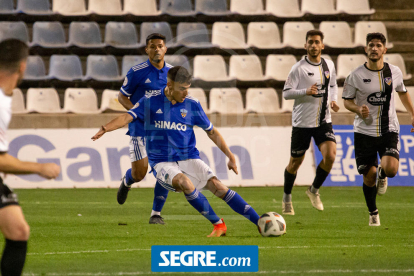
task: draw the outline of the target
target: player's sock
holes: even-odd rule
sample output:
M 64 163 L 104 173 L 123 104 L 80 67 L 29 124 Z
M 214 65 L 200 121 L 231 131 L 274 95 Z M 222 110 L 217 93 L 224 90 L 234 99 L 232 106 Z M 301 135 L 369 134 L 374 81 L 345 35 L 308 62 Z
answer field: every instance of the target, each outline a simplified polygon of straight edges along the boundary
M 154 193 L 153 208 L 152 207 L 153 212 L 158 212 L 157 216 L 158 215 L 160 215 L 160 213 L 163 207 L 168 196 L 168 190 L 166 189 L 160 184 L 159 184 L 157 180 L 154 190 Z M 153 215 L 152 213 L 151 216 Z
M 381 166 L 379 169 L 378 177 L 381 179 L 383 179 L 387 177 L 383 168 Z
M 292 174 L 287 171 L 287 169 L 285 169 L 284 174 L 284 193 L 288 195 L 291 194 L 295 179 L 297 174 Z
M 132 174 L 132 169 L 130 169 L 132 168 L 128 169 L 125 175 L 125 178 L 126 186 L 130 187 L 128 186 L 130 186 L 134 183 L 137 182 L 133 179 Z
M 316 170 L 316 174 L 310 191 L 313 193 L 317 193 L 319 189 L 322 185 L 325 180 L 329 174 L 329 172 L 327 172 L 320 167 L 320 165 L 319 165 Z
M 283 202 L 291 202 L 292 200 L 292 196 L 293 195 L 284 193 L 283 198 Z
M 21 275 L 25 261 L 27 249 L 27 241 L 17 241 L 6 239 L 6 243 L 4 249 L 1 261 L 1 275 L 9 275 L 13 276 L 16 275 Z
M 256 225 L 260 217 L 259 216 L 253 208 L 249 205 L 247 203 L 241 196 L 234 191 L 229 189 L 224 198 L 223 199 L 234 211 L 250 220 L 250 221 Z
M 156 211 L 152 210 L 151 213 L 151 217 L 155 215 L 156 215 L 160 216 L 161 214 L 161 212 Z
M 369 212 L 373 212 L 378 209 L 377 208 L 376 205 L 376 201 L 377 189 L 375 185 L 372 187 L 366 186 L 368 185 L 363 184 L 363 190 L 366 202 Z
M 200 192 L 196 189 L 191 193 L 185 195 L 186 198 L 189 203 L 201 214 L 206 218 L 213 224 L 214 224 L 220 221 L 220 219 L 216 214 L 209 203 L 205 196 Z

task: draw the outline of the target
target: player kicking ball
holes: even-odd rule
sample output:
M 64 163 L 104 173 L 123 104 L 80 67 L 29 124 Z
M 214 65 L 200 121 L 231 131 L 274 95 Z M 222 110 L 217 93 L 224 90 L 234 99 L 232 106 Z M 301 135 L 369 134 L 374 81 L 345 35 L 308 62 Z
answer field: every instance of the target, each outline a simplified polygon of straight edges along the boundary
M 193 127 L 197 126 L 205 130 L 208 136 L 229 159 L 228 168 L 238 174 L 235 157 L 228 147 L 221 135 L 208 119 L 198 100 L 187 95 L 190 86 L 192 77 L 185 68 L 177 66 L 170 69 L 167 76 L 167 86 L 160 91 L 146 95 L 127 113 L 116 118 L 104 126 L 92 137 L 93 141 L 100 138 L 104 133 L 118 129 L 135 120 L 144 121 L 146 145 L 149 162 L 156 174 L 157 181 L 167 189 L 172 191 L 183 192 L 188 202 L 201 214 L 213 224 L 214 228 L 212 233 L 207 237 L 219 237 L 226 234 L 227 228 L 223 220 L 218 217 L 201 191 L 203 189 L 207 189 L 223 200 L 236 212 L 250 220 L 256 226 L 260 217 L 253 208 L 245 202 L 243 198 L 234 191 L 223 185 L 209 167 L 199 158 L 199 152 L 196 147 L 196 141 Z
M 404 106 L 411 116 L 411 122 L 414 127 L 414 108 L 403 82 L 403 76 L 401 70 L 396 66 L 383 62 L 383 55 L 387 52 L 385 35 L 378 33 L 369 33 L 366 39 L 367 44 L 365 48 L 368 57 L 368 61 L 351 72 L 345 81 L 343 93 L 344 104 L 346 108 L 356 114 L 354 122 L 354 141 L 356 161 L 358 172 L 363 175 L 363 191 L 369 212 L 369 226 L 380 226 L 379 214 L 376 204 L 376 195 L 384 195 L 387 189 L 387 177 L 393 177 L 397 174 L 399 165 L 399 124 L 395 109 L 394 98 L 397 92 Z M 379 168 L 377 154 L 379 154 L 381 161 Z

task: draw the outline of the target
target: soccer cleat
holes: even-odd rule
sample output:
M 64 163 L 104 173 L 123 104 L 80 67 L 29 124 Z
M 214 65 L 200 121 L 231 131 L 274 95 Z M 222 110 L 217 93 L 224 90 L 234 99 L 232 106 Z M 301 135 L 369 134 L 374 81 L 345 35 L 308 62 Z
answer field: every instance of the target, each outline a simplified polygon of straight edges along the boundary
M 120 205 L 124 204 L 127 198 L 128 193 L 130 189 L 130 187 L 127 187 L 125 184 L 125 175 L 122 179 L 121 184 L 118 190 L 117 195 L 117 200 Z
M 159 224 L 164 225 L 165 223 L 163 219 L 160 215 L 154 215 L 150 217 L 149 224 Z
M 282 200 L 282 214 L 289 215 L 295 215 L 295 213 L 293 207 L 292 202 L 283 202 Z
M 382 195 L 386 193 L 387 189 L 387 177 L 386 177 L 382 179 L 379 178 L 380 172 L 380 171 L 384 169 L 382 169 L 381 165 L 379 165 L 378 169 L 378 173 L 376 181 L 377 190 L 377 194 L 380 195 Z
M 227 228 L 225 224 L 223 219 L 222 218 L 222 223 L 215 225 L 214 224 L 214 228 L 211 234 L 206 237 L 218 237 L 225 236 L 226 234 Z
M 371 215 L 370 213 L 369 222 L 369 226 L 380 226 L 380 220 L 378 212 L 377 214 L 373 214 Z
M 322 201 L 321 203 L 320 194 L 318 193 L 312 193 L 310 190 L 310 186 L 306 191 L 306 193 L 308 196 L 314 208 L 315 208 L 320 211 L 323 211 L 324 209 Z

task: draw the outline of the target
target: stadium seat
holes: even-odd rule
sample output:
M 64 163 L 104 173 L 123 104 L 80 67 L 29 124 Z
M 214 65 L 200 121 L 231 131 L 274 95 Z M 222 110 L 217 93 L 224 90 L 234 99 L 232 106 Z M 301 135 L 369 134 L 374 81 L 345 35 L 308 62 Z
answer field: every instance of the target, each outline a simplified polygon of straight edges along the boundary
M 45 48 L 65 48 L 67 45 L 65 37 L 65 34 L 63 26 L 60 22 L 54 21 L 56 22 L 40 22 L 38 21 L 33 24 L 33 37 L 31 47 L 38 46 Z
M 277 24 L 273 22 L 252 22 L 248 24 L 247 33 L 247 42 L 248 46 L 257 48 L 262 49 L 273 49 L 282 48 L 283 46 L 281 43 L 279 30 Z
M 231 12 L 240 14 L 245 15 L 261 15 L 265 14 L 265 13 L 262 0 L 231 0 L 230 3 L 230 10 Z
M 226 81 L 230 80 L 227 74 L 226 65 L 223 57 L 219 55 L 197 55 L 194 59 L 194 79 L 200 79 L 204 81 Z
M 375 13 L 375 9 L 370 9 L 369 2 L 369 0 L 337 0 L 337 11 L 339 12 L 343 12 L 352 15 L 370 15 Z
M 281 112 L 293 112 L 294 100 L 285 100 L 282 96 Z
M 228 114 L 243 114 L 244 112 L 242 97 L 239 89 L 235 88 L 212 88 L 209 95 L 210 99 L 210 113 L 220 113 L 225 115 Z
M 195 0 L 195 9 L 197 13 L 213 16 L 216 15 L 216 16 L 223 15 L 228 15 L 232 13 L 227 9 L 227 0 Z
M 143 47 L 147 46 L 146 45 L 146 39 L 150 34 L 155 33 L 159 33 L 165 36 L 166 38 L 167 47 L 168 47 L 174 44 L 174 42 L 171 27 L 169 23 L 167 22 L 145 22 L 141 24 L 140 31 L 140 45 Z
M 271 88 L 249 88 L 246 92 L 246 112 L 251 113 L 249 112 L 258 113 L 268 113 L 272 114 L 279 113 L 281 110 L 279 106 L 279 100 L 278 95 L 275 89 Z
M 344 100 L 342 98 L 343 91 L 343 87 L 338 87 L 337 104 L 338 105 L 340 109 L 339 109 L 338 113 L 350 113 L 352 112 L 345 108 L 344 104 Z M 334 113 L 332 110 L 331 111 L 331 113 Z M 330 102 L 330 99 L 329 100 Z
M 293 55 L 268 55 L 266 59 L 266 71 L 265 76 L 269 79 L 273 79 L 277 81 L 286 81 L 287 78 L 292 67 L 297 61 L 295 56 Z
M 412 76 L 411 74 L 407 74 L 406 65 L 405 67 L 405 62 L 401 54 L 385 54 L 384 57 L 384 62 L 386 62 L 399 67 L 402 72 L 404 81 L 405 80 L 408 80 L 412 78 Z
M 82 80 L 82 68 L 80 58 L 76 55 L 52 55 L 50 59 L 49 66 L 49 78 L 53 79 L 57 79 L 63 81 L 67 81 Z
M 100 111 L 103 112 L 107 111 L 111 111 L 126 112 L 126 109 L 119 103 L 118 98 L 119 90 L 113 90 L 105 89 L 102 94 L 101 105 Z
M 14 90 L 13 88 L 12 104 L 11 108 L 12 112 L 12 114 L 22 114 L 27 113 L 27 111 L 25 107 L 24 96 L 22 92 L 19 88 L 15 88 Z
M 324 21 L 320 23 L 319 29 L 324 35 L 324 45 L 333 48 L 351 48 L 355 47 L 352 37 L 352 32 L 350 27 L 348 23 L 344 21 Z M 339 32 L 342 35 L 338 35 Z
M 39 56 L 29 56 L 27 60 L 26 70 L 24 76 L 23 80 L 40 80 L 45 79 L 47 78 L 46 73 L 45 65 L 42 58 Z
M 249 48 L 245 42 L 245 36 L 243 28 L 240 22 L 214 22 L 212 29 L 212 43 L 217 45 L 222 48 L 233 49 L 244 49 Z
M 124 55 L 122 61 L 122 76 L 125 77 L 128 72 L 132 67 L 145 61 L 148 60 L 148 56 L 146 55 Z
M 47 15 L 53 13 L 50 9 L 50 5 L 49 0 L 18 0 L 17 3 L 17 11 L 20 12 L 27 14 L 34 15 Z
M 259 57 L 255 55 L 232 55 L 230 58 L 229 74 L 230 78 L 235 78 L 242 81 L 261 81 L 265 79 L 263 75 L 262 66 Z
M 209 33 L 208 29 L 204 23 L 184 23 L 182 22 L 177 25 L 177 32 L 176 45 L 180 45 L 185 46 L 191 48 L 209 48 L 213 46 L 210 42 Z
M 209 111 L 207 105 L 207 100 L 206 95 L 203 89 L 201 88 L 189 88 L 188 91 L 188 95 L 198 99 L 205 113 L 209 113 Z
M 408 94 L 409 92 L 410 97 L 412 100 L 413 102 L 414 96 L 414 86 L 408 86 L 406 87 Z
M 123 78 L 119 74 L 118 65 L 116 59 L 113 55 L 89 55 L 87 58 L 87 70 L 85 75 L 84 80 L 110 81 L 119 81 Z
M 192 8 L 192 1 L 190 0 L 160 0 L 160 9 L 163 14 L 167 14 L 171 16 L 191 16 L 196 14 L 196 13 Z
M 12 0 L 0 0 L 0 14 L 4 15 L 7 14 L 11 14 L 15 13 L 14 8 L 14 1 Z
M 82 114 L 96 114 L 101 112 L 98 109 L 98 104 L 96 92 L 90 88 L 69 88 L 65 90 L 64 101 L 64 111 L 67 112 Z
M 0 22 L 0 41 L 7 39 L 13 38 L 18 39 L 24 42 L 28 43 L 29 39 L 29 37 L 28 30 L 26 24 L 22 21 L 12 22 L 6 21 L 2 21 L 4 22 Z
M 86 15 L 90 13 L 86 10 L 85 1 L 83 0 L 69 0 L 71 1 L 65 0 L 53 0 L 53 12 L 61 14 L 65 16 L 77 16 Z
M 189 60 L 188 60 L 187 56 L 183 55 L 165 55 L 164 58 L 165 62 L 173 66 L 181 66 L 187 69 L 190 74 L 192 73 L 192 71 Z
M 156 0 L 124 0 L 124 13 L 128 13 L 137 16 L 156 16 L 161 14 L 161 12 L 157 10 L 157 4 Z
M 89 0 L 88 3 L 88 11 L 91 13 L 95 13 L 95 14 L 108 16 L 121 15 L 123 14 L 121 6 L 121 1 L 119 0 Z
M 300 11 L 299 2 L 299 0 L 266 0 L 266 12 L 267 12 L 275 16 L 283 18 L 296 18 L 303 17 L 304 13 Z
M 60 102 L 58 92 L 53 88 L 29 88 L 27 92 L 26 100 L 27 106 L 27 112 L 48 113 L 58 113 L 62 112 L 60 106 Z
M 366 56 L 362 54 L 351 55 L 341 54 L 343 55 L 338 55 L 337 62 L 337 79 L 343 79 L 347 77 L 353 70 L 360 66 L 364 64 L 367 60 Z
M 355 25 L 355 45 L 365 47 L 366 45 L 366 37 L 368 33 L 377 32 L 379 32 L 383 34 L 387 39 L 386 47 L 388 48 L 392 48 L 393 44 L 389 42 L 388 36 L 387 35 L 387 31 L 386 27 L 384 23 L 380 21 L 358 21 Z
M 74 46 L 82 48 L 101 48 L 105 46 L 102 42 L 101 34 L 99 26 L 96 22 L 71 22 L 69 28 L 69 39 L 68 46 Z
M 302 0 L 302 4 L 301 11 L 305 13 L 309 13 L 315 15 L 331 15 L 338 14 L 338 13 L 335 9 L 335 5 L 334 0 Z
M 305 22 L 286 22 L 283 27 L 283 42 L 284 46 L 288 46 L 299 49 L 303 49 L 306 41 L 306 34 L 309 30 L 313 30 L 314 28 L 313 24 L 310 22 Z
M 105 27 L 105 43 L 109 46 L 121 49 L 135 49 L 139 47 L 138 40 L 137 32 L 136 28 L 134 24 L 130 22 L 108 22 Z

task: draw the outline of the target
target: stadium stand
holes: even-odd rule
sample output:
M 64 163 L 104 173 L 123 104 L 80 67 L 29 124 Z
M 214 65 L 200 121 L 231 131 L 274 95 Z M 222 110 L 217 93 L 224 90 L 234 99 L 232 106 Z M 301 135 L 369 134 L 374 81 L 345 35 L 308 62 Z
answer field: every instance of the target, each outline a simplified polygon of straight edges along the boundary
M 59 22 L 38 22 L 33 23 L 33 36 L 32 43 L 29 45 L 32 47 L 36 47 L 36 46 L 44 48 L 66 48 L 67 46 L 63 25 Z
M 87 58 L 87 70 L 85 75 L 84 80 L 93 80 L 107 82 L 119 81 L 123 79 L 119 74 L 118 66 L 116 58 L 112 55 L 89 55 Z
M 386 47 L 388 48 L 392 48 L 393 44 L 389 42 L 387 31 L 386 27 L 384 23 L 379 21 L 358 21 L 355 25 L 355 44 L 359 46 L 365 46 L 366 44 L 366 35 L 369 33 L 376 32 L 380 32 L 384 34 L 384 35 L 387 39 L 387 43 Z
M 339 99 L 342 99 L 343 87 L 338 87 L 338 99 L 337 103 L 340 109 L 339 109 L 338 113 L 353 114 L 348 110 L 346 109 L 344 105 L 344 101 Z
M 15 38 L 27 43 L 29 42 L 29 35 L 26 23 L 22 21 L 12 22 L 2 21 L 4 22 L 0 22 L 0 41 L 11 38 Z
M 12 103 L 12 114 L 23 114 L 27 113 L 25 106 L 24 96 L 22 90 L 18 88 L 17 88 L 13 90 Z
M 385 54 L 384 57 L 384 61 L 392 64 L 398 66 L 401 70 L 403 74 L 403 78 L 404 80 L 408 80 L 412 78 L 412 74 L 407 74 L 405 63 L 405 62 L 401 54 Z
M 240 14 L 245 15 L 262 15 L 265 13 L 262 0 L 231 0 L 230 5 L 230 10 L 231 12 Z
M 102 40 L 101 32 L 99 26 L 96 22 L 71 22 L 69 26 L 69 39 L 68 46 L 78 48 L 82 54 L 88 51 L 86 49 L 90 49 L 94 50 L 103 48 L 105 45 Z
M 214 16 L 223 16 L 230 15 L 231 13 L 227 8 L 227 0 L 195 0 L 195 11 L 200 14 Z
M 337 79 L 344 79 L 348 76 L 350 72 L 359 66 L 365 63 L 367 60 L 366 56 L 361 54 L 353 55 L 349 55 L 343 54 L 345 55 L 339 55 L 337 59 L 337 65 L 336 69 L 337 71 Z
M 164 58 L 165 62 L 170 64 L 174 66 L 182 66 L 187 69 L 190 73 L 192 73 L 192 69 L 190 65 L 190 61 L 188 60 L 187 56 L 183 55 L 165 55 Z
M 210 48 L 214 46 L 210 42 L 208 29 L 204 23 L 188 23 L 180 22 L 177 26 L 177 31 L 176 46 L 183 46 L 191 48 Z
M 335 5 L 334 0 L 302 0 L 302 12 L 317 15 L 334 15 L 339 13 L 335 10 Z
M 90 13 L 94 13 L 98 15 L 112 16 L 117 15 L 121 15 L 123 14 L 120 0 L 89 0 L 88 3 L 89 3 L 88 10 Z
M 38 55 L 34 56 L 29 56 L 27 62 L 26 69 L 23 80 L 30 80 L 34 81 L 39 80 L 43 80 L 47 78 L 45 66 L 43 59 L 39 56 Z
M 138 43 L 138 39 L 137 32 L 136 28 L 134 24 L 130 22 L 113 22 L 111 21 L 106 24 L 105 29 L 105 41 L 104 41 L 107 46 L 116 48 L 121 49 L 136 49 L 140 46 Z
M 48 78 L 55 79 L 63 81 L 70 81 L 81 80 L 83 76 L 82 65 L 79 57 L 75 55 L 52 55 L 50 59 L 49 72 Z
M 248 85 L 246 86 L 255 85 L 254 82 L 261 82 L 265 80 L 265 78 L 263 74 L 262 67 L 259 57 L 255 55 L 232 55 L 230 58 L 229 74 L 230 78 L 234 78 L 238 80 L 238 85 Z
M 0 14 L 2 15 L 11 14 L 15 13 L 14 8 L 14 4 L 13 0 L 0 0 Z
M 222 48 L 227 49 L 244 49 L 248 48 L 245 38 L 243 27 L 240 22 L 214 22 L 212 30 L 212 43 L 217 45 Z
M 163 14 L 167 14 L 173 16 L 194 16 L 196 13 L 193 9 L 191 0 L 160 0 L 160 9 Z
M 146 61 L 149 58 L 145 55 L 136 56 L 138 55 L 124 55 L 122 59 L 122 68 L 121 72 L 122 76 L 126 76 L 126 75 L 131 68 L 132 67 L 136 65 Z
M 227 73 L 226 65 L 225 61 L 223 57 L 219 55 L 214 55 L 212 56 L 206 55 L 198 56 L 194 57 L 194 79 L 199 79 L 205 81 L 218 82 L 231 80 Z
M 278 27 L 276 23 L 272 22 L 252 22 L 248 24 L 247 31 L 247 43 L 249 47 L 254 47 L 260 49 L 275 49 L 282 48 L 283 46 L 280 39 L 280 35 Z
M 210 92 L 210 113 L 233 114 L 243 114 L 244 112 L 242 97 L 239 89 L 235 88 L 213 88 Z
M 292 67 L 297 61 L 295 56 L 293 55 L 268 55 L 266 59 L 266 69 L 265 74 L 266 78 L 284 82 L 287 78 L 290 71 Z
M 55 88 L 30 88 L 27 92 L 26 103 L 28 112 L 47 113 L 61 113 L 60 102 L 59 98 L 58 93 Z
M 278 95 L 275 89 L 271 88 L 249 88 L 246 92 L 246 112 L 251 113 L 264 113 L 275 114 L 280 112 L 281 110 L 279 106 L 279 100 Z
M 113 111 L 120 112 L 126 112 L 125 108 L 119 103 L 118 98 L 119 90 L 113 90 L 105 89 L 102 94 L 102 97 L 100 110 L 101 112 L 105 112 L 109 111 L 109 112 Z
M 209 112 L 207 105 L 207 98 L 205 93 L 203 89 L 199 88 L 190 88 L 188 91 L 188 95 L 197 99 L 200 103 L 204 111 L 208 114 Z
M 304 13 L 300 10 L 299 1 L 300 0 L 266 0 L 266 11 L 271 14 L 277 17 L 284 18 L 299 18 L 303 17 Z
M 124 0 L 124 13 L 127 14 L 131 14 L 137 16 L 156 16 L 161 14 L 161 13 L 157 8 L 157 4 L 156 0 Z
M 319 26 L 319 30 L 323 32 L 325 37 L 324 38 L 324 45 L 333 48 L 354 48 L 355 46 L 353 42 L 351 29 L 348 23 L 344 21 L 323 21 Z M 342 35 L 338 35 L 339 32 Z
M 283 26 L 283 43 L 285 47 L 287 47 L 298 48 L 303 49 L 305 43 L 305 39 L 306 33 L 310 30 L 314 29 L 314 25 L 310 22 L 286 22 Z
M 69 0 L 71 1 L 65 0 L 53 0 L 53 4 L 52 6 L 53 12 L 60 14 L 64 16 L 79 16 L 91 14 L 86 9 L 85 1 L 83 0 Z
M 17 12 L 32 15 L 48 15 L 52 13 L 50 9 L 50 5 L 49 0 L 18 0 L 17 3 Z
M 375 9 L 370 9 L 369 0 L 337 0 L 337 6 L 336 8 L 338 12 L 343 12 L 347 14 L 354 15 L 370 15 L 375 13 Z
M 98 108 L 97 94 L 93 89 L 89 88 L 69 88 L 65 90 L 64 111 L 67 112 L 82 114 L 97 114 L 101 112 Z
M 140 31 L 140 45 L 141 47 L 145 47 L 146 39 L 146 37 L 152 33 L 159 33 L 165 36 L 166 37 L 167 47 L 170 47 L 174 45 L 174 42 L 171 28 L 168 22 L 145 22 L 141 24 Z

